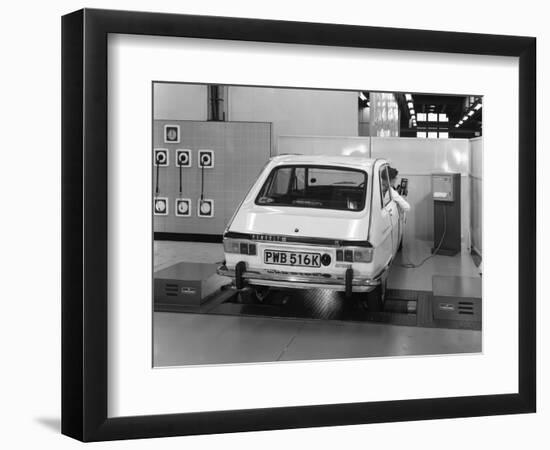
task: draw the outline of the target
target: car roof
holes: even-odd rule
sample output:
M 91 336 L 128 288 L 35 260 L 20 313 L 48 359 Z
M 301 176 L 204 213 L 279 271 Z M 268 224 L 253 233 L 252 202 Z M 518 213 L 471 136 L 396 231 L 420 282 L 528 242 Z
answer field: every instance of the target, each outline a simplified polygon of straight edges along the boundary
M 376 159 L 354 156 L 342 156 L 320 155 L 309 155 L 287 154 L 271 158 L 273 165 L 299 164 L 312 165 L 330 165 L 354 168 L 369 169 L 374 165 Z

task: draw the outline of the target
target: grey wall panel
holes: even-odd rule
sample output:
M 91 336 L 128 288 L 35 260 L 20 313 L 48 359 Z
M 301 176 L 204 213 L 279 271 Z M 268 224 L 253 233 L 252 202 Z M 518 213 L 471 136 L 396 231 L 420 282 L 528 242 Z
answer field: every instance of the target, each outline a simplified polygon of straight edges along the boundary
M 224 224 L 228 223 L 236 209 L 239 205 L 265 165 L 270 156 L 271 142 L 271 128 L 269 123 L 227 122 L 226 127 L 224 181 Z
M 437 172 L 454 172 L 464 174 L 468 174 L 470 170 L 470 160 L 469 139 L 428 139 L 406 138 L 384 138 L 372 137 L 372 158 L 378 157 L 390 159 L 392 164 L 402 172 L 409 174 L 425 175 Z
M 399 169 L 399 177 L 409 178 L 409 195 L 408 200 L 411 205 L 405 235 L 424 240 L 433 240 L 433 202 L 431 196 L 431 174 L 437 172 L 456 172 L 462 174 L 461 191 L 461 227 L 462 245 L 465 250 L 470 247 L 471 234 L 470 223 L 470 184 L 468 179 L 470 172 L 470 144 L 468 139 L 426 139 L 404 138 L 384 138 L 372 137 L 372 158 L 384 158 L 389 160 L 391 165 Z
M 242 199 L 269 157 L 271 144 L 271 128 L 269 123 L 251 123 L 184 121 L 172 121 L 154 120 L 153 148 L 169 148 L 169 167 L 160 169 L 160 196 L 169 198 L 169 214 L 165 216 L 154 216 L 154 232 L 160 232 L 200 234 L 221 234 L 227 222 Z M 198 152 L 201 148 L 214 150 L 215 160 L 214 169 L 204 169 L 204 199 L 214 199 L 214 208 L 215 214 L 213 218 L 202 218 L 197 216 L 197 207 L 201 189 L 201 170 L 198 166 Z M 175 163 L 176 149 L 192 149 L 192 167 L 182 169 L 183 189 L 182 197 L 192 199 L 192 217 L 179 217 L 175 215 L 175 200 L 179 195 L 179 169 Z M 180 125 L 181 137 L 179 144 L 164 144 L 163 132 L 165 123 Z M 153 166 L 153 189 L 155 186 L 156 172 Z
M 276 154 L 295 153 L 309 155 L 353 156 L 370 157 L 370 137 L 364 137 L 325 136 L 286 136 L 278 136 Z
M 274 146 L 279 135 L 353 136 L 358 136 L 358 93 L 353 91 L 339 91 L 304 89 L 294 89 L 238 86 L 230 86 L 228 90 L 228 107 L 229 121 L 260 121 L 273 123 Z
M 157 120 L 207 120 L 207 86 L 203 85 L 176 83 L 154 83 L 153 102 L 153 118 Z
M 482 251 L 482 234 L 483 178 L 483 141 L 481 137 L 470 140 L 471 168 L 471 219 L 472 241 L 472 245 L 480 254 Z

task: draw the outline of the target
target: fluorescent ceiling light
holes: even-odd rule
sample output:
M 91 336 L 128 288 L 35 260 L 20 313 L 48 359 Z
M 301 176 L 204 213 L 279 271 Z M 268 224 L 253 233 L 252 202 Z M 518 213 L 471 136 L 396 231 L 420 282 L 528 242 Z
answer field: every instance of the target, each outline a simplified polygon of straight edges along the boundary
M 474 108 L 476 111 L 480 109 L 481 109 L 482 105 L 481 103 L 478 103 Z
M 461 119 L 464 121 L 468 120 L 468 116 L 466 115 Z
M 367 99 L 363 92 L 360 92 L 359 95 L 360 99 L 364 101 L 368 100 Z
M 407 103 L 409 108 L 414 108 L 413 102 L 412 101 L 408 101 Z
M 407 101 L 412 101 L 412 95 L 410 94 L 405 94 L 405 97 Z
M 473 109 L 472 111 L 470 111 L 468 112 L 468 116 L 472 116 L 474 113 Z
M 458 128 L 459 126 L 458 122 L 456 125 L 455 123 L 455 128 Z

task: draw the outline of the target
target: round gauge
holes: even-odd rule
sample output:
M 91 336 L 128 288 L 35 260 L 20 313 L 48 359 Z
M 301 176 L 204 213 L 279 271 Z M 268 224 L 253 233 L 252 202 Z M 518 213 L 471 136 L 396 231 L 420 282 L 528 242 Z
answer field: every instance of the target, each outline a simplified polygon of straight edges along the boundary
M 155 207 L 158 212 L 164 212 L 166 209 L 166 205 L 164 200 L 157 200 L 155 204 Z
M 202 202 L 200 206 L 200 210 L 202 214 L 210 214 L 211 210 L 211 206 L 209 202 Z
M 187 214 L 189 210 L 188 202 L 182 201 L 178 203 L 178 210 L 180 214 Z
M 174 128 L 168 128 L 166 132 L 166 136 L 168 141 L 173 141 L 177 140 L 177 130 Z

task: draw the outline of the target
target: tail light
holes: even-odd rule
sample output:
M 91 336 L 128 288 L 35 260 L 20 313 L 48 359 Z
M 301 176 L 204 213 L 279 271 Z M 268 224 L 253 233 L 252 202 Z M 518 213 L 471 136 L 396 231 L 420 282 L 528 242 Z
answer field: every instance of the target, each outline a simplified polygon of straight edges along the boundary
M 224 248 L 225 253 L 231 253 L 249 255 L 256 255 L 256 244 L 241 240 L 229 238 L 224 238 L 223 242 Z
M 368 263 L 372 261 L 373 257 L 373 248 L 369 247 L 363 248 L 344 248 L 336 250 L 336 260 L 339 262 L 353 262 Z

